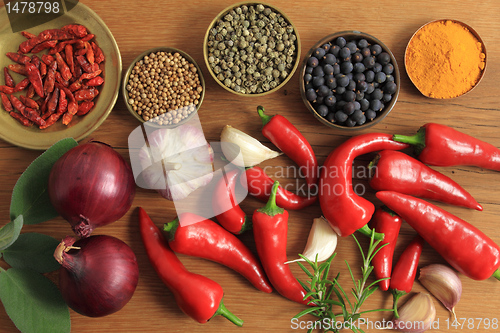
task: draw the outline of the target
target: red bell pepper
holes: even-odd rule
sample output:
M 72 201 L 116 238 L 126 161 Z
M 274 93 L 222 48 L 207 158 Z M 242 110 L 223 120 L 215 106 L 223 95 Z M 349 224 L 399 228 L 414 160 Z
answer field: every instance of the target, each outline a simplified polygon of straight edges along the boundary
M 482 168 L 500 171 L 500 149 L 488 143 L 444 125 L 433 123 L 427 123 L 419 129 L 417 133 L 413 136 L 396 135 L 392 136 L 395 141 L 411 144 L 414 148 L 419 160 L 426 164 L 437 166 L 446 166 L 465 165 L 482 167 Z
M 170 248 L 162 232 L 152 221 L 144 209 L 139 208 L 139 227 L 143 244 L 149 259 L 153 267 L 163 282 L 173 293 L 177 303 L 183 312 L 200 323 L 205 323 L 217 315 L 222 315 L 238 326 L 242 326 L 243 321 L 230 312 L 225 306 L 223 302 L 223 289 L 218 283 L 206 277 L 188 271 Z
M 181 218 L 185 225 L 180 225 L 178 218 L 173 221 L 165 224 L 163 230 L 169 233 L 167 239 L 171 249 L 175 252 L 202 258 L 213 261 L 226 266 L 236 271 L 242 275 L 254 285 L 257 289 L 271 294 L 272 289 L 258 260 L 248 248 L 237 237 L 214 222 L 191 213 L 183 213 Z
M 212 198 L 212 208 L 216 216 L 218 222 L 228 231 L 235 234 L 240 234 L 252 228 L 251 220 L 241 208 L 236 200 L 235 193 L 237 180 L 240 174 L 240 169 L 235 169 L 227 173 L 224 173 L 215 188 Z
M 469 223 L 442 209 L 423 200 L 407 195 L 391 191 L 380 191 L 375 194 L 383 203 L 400 216 L 422 236 L 450 265 L 463 274 L 475 280 L 483 280 L 493 276 L 500 280 L 500 247 L 496 244 L 486 235 L 477 228 Z
M 308 303 L 310 299 L 305 299 L 306 292 L 299 282 L 294 276 L 289 265 L 285 264 L 287 260 L 286 248 L 287 244 L 288 216 L 288 212 L 276 205 L 276 193 L 280 182 L 275 181 L 269 200 L 264 208 L 255 210 L 252 218 L 253 224 L 253 231 L 257 252 L 267 275 L 271 283 L 279 294 L 293 301 L 304 304 Z
M 393 308 L 396 320 L 399 317 L 397 307 L 399 298 L 404 295 L 411 292 L 414 283 L 420 257 L 425 241 L 420 235 L 416 235 L 412 241 L 407 246 L 400 256 L 392 272 L 390 283 L 390 288 L 393 295 Z
M 321 173 L 319 185 L 319 200 L 323 215 L 329 222 L 337 234 L 343 237 L 350 235 L 359 229 L 366 235 L 371 236 L 371 232 L 366 230 L 367 224 L 371 218 L 375 210 L 375 206 L 369 201 L 357 195 L 354 191 L 352 184 L 352 165 L 355 158 L 361 155 L 368 153 L 386 149 L 397 150 L 408 147 L 408 145 L 393 141 L 391 135 L 382 133 L 368 133 L 353 137 L 343 143 L 331 152 L 325 161 Z
M 401 152 L 397 151 L 384 150 L 378 154 L 376 158 L 369 164 L 371 178 L 369 183 L 372 188 L 378 191 L 384 190 L 388 190 L 443 202 L 455 205 L 474 209 L 482 211 L 482 207 L 469 193 L 453 180 L 441 173 L 427 166 L 421 162 Z
M 262 131 L 263 135 L 267 138 L 278 148 L 299 166 L 299 170 L 304 175 L 309 188 L 315 187 L 317 183 L 319 174 L 317 159 L 311 146 L 307 140 L 293 124 L 284 117 L 280 115 L 269 116 L 264 114 L 264 108 L 258 105 L 257 110 L 263 124 Z
M 246 184 L 241 184 L 247 188 L 249 194 L 258 199 L 264 202 L 267 202 L 273 187 L 274 182 L 266 173 L 263 169 L 257 166 L 246 169 Z M 308 196 L 301 196 L 287 190 L 281 186 L 277 189 L 276 198 L 276 204 L 280 207 L 289 210 L 299 210 L 311 205 L 317 201 L 317 196 L 312 196 L 308 191 Z M 243 181 L 243 177 L 240 179 Z
M 389 289 L 392 266 L 394 251 L 402 222 L 400 217 L 386 207 L 380 207 L 375 212 L 370 223 L 376 232 L 383 233 L 385 238 L 378 245 L 375 251 L 378 251 L 372 260 L 373 270 L 376 280 L 384 279 L 378 282 L 381 290 L 386 291 Z

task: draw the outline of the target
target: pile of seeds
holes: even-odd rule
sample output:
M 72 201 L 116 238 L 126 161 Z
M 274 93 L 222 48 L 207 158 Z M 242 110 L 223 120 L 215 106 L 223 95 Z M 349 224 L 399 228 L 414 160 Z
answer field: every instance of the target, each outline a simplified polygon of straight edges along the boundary
M 297 59 L 297 38 L 294 28 L 282 15 L 271 8 L 261 4 L 247 6 L 243 5 L 232 9 L 218 20 L 209 31 L 207 43 L 208 63 L 209 67 L 221 83 L 230 89 L 243 94 L 253 94 L 264 93 L 277 87 L 289 76 Z
M 146 121 L 150 121 L 162 125 L 177 124 L 195 111 L 200 101 L 203 89 L 196 66 L 177 52 L 173 53 L 160 51 L 147 55 L 136 63 L 131 72 L 126 88 L 128 92 L 128 102 L 134 111 Z

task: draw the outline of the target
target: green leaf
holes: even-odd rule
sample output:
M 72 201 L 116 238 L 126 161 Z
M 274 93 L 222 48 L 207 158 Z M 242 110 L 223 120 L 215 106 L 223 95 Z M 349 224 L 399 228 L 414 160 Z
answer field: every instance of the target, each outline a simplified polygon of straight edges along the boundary
M 50 236 L 38 233 L 22 233 L 19 237 L 16 242 L 12 244 L 9 248 L 3 251 L 4 259 L 11 267 L 20 268 L 28 268 L 40 273 L 47 273 L 58 269 L 60 265 L 55 259 L 53 255 L 55 250 L 59 243 L 58 240 Z
M 46 277 L 32 270 L 15 268 L 11 268 L 0 272 L 0 298 L 7 314 L 19 330 L 24 333 L 59 333 L 70 332 L 71 326 L 69 309 L 56 285 Z
M 19 215 L 18 217 L 1 228 L 0 229 L 0 252 L 8 247 L 14 243 L 19 236 L 24 223 L 23 220 L 23 215 Z
M 13 190 L 10 209 L 10 217 L 12 221 L 22 214 L 24 217 L 24 224 L 37 224 L 54 218 L 59 215 L 50 202 L 48 191 L 48 179 L 53 165 L 63 154 L 79 144 L 72 138 L 66 138 L 57 142 L 32 162 L 19 178 Z
M 305 315 L 321 309 L 321 307 L 310 307 L 300 312 L 292 318 L 299 318 Z

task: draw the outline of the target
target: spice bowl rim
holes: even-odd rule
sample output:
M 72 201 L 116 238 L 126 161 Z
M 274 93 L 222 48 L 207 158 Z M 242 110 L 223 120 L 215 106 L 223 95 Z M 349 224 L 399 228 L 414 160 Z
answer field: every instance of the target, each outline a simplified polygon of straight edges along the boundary
M 299 90 L 303 101 L 306 107 L 314 116 L 319 122 L 328 127 L 344 131 L 349 131 L 351 132 L 363 130 L 379 123 L 391 112 L 395 105 L 399 96 L 401 83 L 399 66 L 398 66 L 396 58 L 388 46 L 374 36 L 364 32 L 356 30 L 346 30 L 333 33 L 326 36 L 317 41 L 309 50 L 305 55 L 300 69 L 299 82 Z M 333 123 L 319 115 L 305 95 L 305 86 L 304 77 L 308 59 L 316 49 L 327 42 L 332 42 L 335 38 L 343 36 L 348 40 L 366 38 L 369 42 L 379 44 L 385 52 L 387 52 L 390 56 L 392 65 L 394 66 L 394 70 L 393 74 L 397 89 L 389 103 L 388 102 L 383 111 L 373 120 L 362 125 L 357 125 L 350 127 Z
M 216 83 L 227 91 L 228 91 L 239 96 L 250 97 L 261 97 L 277 91 L 286 85 L 295 73 L 300 63 L 301 49 L 301 45 L 299 33 L 297 28 L 286 14 L 280 9 L 275 6 L 265 2 L 251 1 L 243 1 L 228 6 L 218 13 L 209 25 L 206 31 L 203 42 L 203 55 L 206 66 L 211 76 Z M 277 87 L 261 93 L 240 93 L 224 85 L 216 76 L 212 69 L 208 60 L 208 39 L 210 31 L 219 20 L 230 11 L 238 7 L 245 5 L 257 5 L 260 4 L 270 8 L 281 15 L 293 28 L 296 36 L 296 57 L 293 68 L 290 71 L 288 75 Z
M 420 26 L 412 35 L 407 44 L 405 48 L 404 57 L 404 61 L 405 71 L 410 81 L 415 88 L 425 97 L 432 99 L 439 99 L 443 100 L 457 98 L 465 95 L 469 93 L 477 87 L 482 80 L 486 71 L 487 65 L 487 54 L 486 45 L 477 31 L 469 25 L 460 20 L 454 19 L 437 19 L 428 22 Z M 415 83 L 413 79 L 408 72 L 407 67 L 407 56 L 408 48 L 410 44 L 419 31 L 428 25 L 433 24 L 439 22 L 445 22 L 447 21 L 451 21 L 459 24 L 465 27 L 478 41 L 482 46 L 482 51 L 485 55 L 484 62 L 484 67 L 481 72 L 481 74 L 475 85 L 473 86 L 467 91 L 459 95 L 452 97 L 444 98 L 440 98 L 434 97 L 424 94 L 421 90 Z
M 186 123 L 199 111 L 205 96 L 206 86 L 202 71 L 197 62 L 186 52 L 178 48 L 165 46 L 160 46 L 149 49 L 141 53 L 133 59 L 123 77 L 121 89 L 124 101 L 128 110 L 137 120 L 146 125 L 158 128 L 174 128 Z M 167 52 L 172 54 L 177 52 L 189 62 L 193 64 L 197 69 L 197 73 L 199 77 L 202 90 L 198 104 L 196 105 L 196 109 L 184 119 L 176 124 L 160 125 L 152 121 L 145 121 L 131 106 L 128 102 L 129 97 L 128 96 L 127 86 L 130 75 L 137 62 L 141 60 L 148 54 L 161 51 Z

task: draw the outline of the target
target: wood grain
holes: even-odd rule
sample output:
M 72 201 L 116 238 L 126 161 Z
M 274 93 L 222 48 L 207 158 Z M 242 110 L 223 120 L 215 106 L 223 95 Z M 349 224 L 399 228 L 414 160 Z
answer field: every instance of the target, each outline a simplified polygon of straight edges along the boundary
M 499 110 L 500 44 L 497 36 L 500 29 L 500 2 L 495 0 L 480 1 L 428 0 L 409 1 L 381 0 L 336 1 L 332 2 L 308 0 L 301 1 L 269 0 L 270 4 L 284 10 L 299 31 L 302 45 L 302 55 L 318 40 L 327 35 L 341 30 L 359 30 L 372 34 L 384 42 L 394 52 L 401 69 L 401 91 L 395 108 L 382 123 L 358 133 L 375 132 L 412 134 L 427 121 L 444 123 L 500 147 Z M 106 23 L 114 35 L 122 54 L 124 70 L 137 55 L 147 49 L 160 46 L 176 47 L 189 53 L 201 66 L 207 85 L 206 96 L 198 115 L 208 141 L 218 141 L 223 125 L 229 124 L 252 135 L 271 148 L 272 144 L 262 136 L 255 106 L 263 105 L 269 114 L 281 113 L 294 123 L 311 143 L 321 164 L 329 152 L 353 134 L 336 132 L 322 125 L 307 111 L 300 98 L 297 72 L 282 90 L 264 97 L 237 97 L 220 88 L 209 75 L 203 60 L 202 43 L 208 25 L 221 10 L 234 3 L 228 0 L 147 1 L 113 0 L 104 1 L 84 0 Z M 118 222 L 100 229 L 98 233 L 113 235 L 127 242 L 135 252 L 139 260 L 140 278 L 137 290 L 129 304 L 118 313 L 102 318 L 87 318 L 72 312 L 72 332 L 253 332 L 296 332 L 290 318 L 305 308 L 285 299 L 274 292 L 269 295 L 258 291 L 236 273 L 215 263 L 179 255 L 189 270 L 203 274 L 219 282 L 225 290 L 225 305 L 246 322 L 242 328 L 237 328 L 220 316 L 205 325 L 198 324 L 181 312 L 175 303 L 173 296 L 157 277 L 146 256 L 139 236 L 137 207 L 144 207 L 158 226 L 175 218 L 175 209 L 172 203 L 161 198 L 155 192 L 139 189 L 131 210 Z M 489 53 L 486 73 L 480 85 L 469 94 L 452 100 L 434 100 L 423 97 L 411 84 L 404 70 L 403 59 L 405 47 L 413 33 L 426 22 L 443 18 L 452 18 L 470 24 L 481 36 Z M 463 186 L 483 205 L 484 211 L 480 212 L 443 205 L 439 205 L 477 226 L 499 244 L 500 238 L 497 219 L 500 214 L 500 199 L 498 188 L 500 173 L 472 167 L 451 167 L 438 169 Z M 472 320 L 476 327 L 447 328 L 447 321 L 452 317 L 436 299 L 438 327 L 433 332 L 486 332 L 497 331 L 479 324 L 479 318 L 499 319 L 500 297 L 500 282 L 493 280 L 475 281 L 462 276 L 464 294 L 456 309 L 458 318 Z M 8 222 L 11 192 L 19 175 L 41 152 L 28 150 L 0 141 L 0 227 Z M 127 112 L 121 94 L 114 110 L 102 126 L 90 136 L 95 139 L 109 143 L 128 159 L 127 140 L 129 134 L 139 123 Z M 297 212 L 290 212 L 289 234 L 287 248 L 290 260 L 303 250 L 313 218 L 321 215 L 319 204 Z M 333 272 L 340 272 L 340 281 L 347 290 L 351 285 L 344 261 L 348 260 L 358 278 L 361 260 L 353 239 L 349 237 L 339 240 L 337 255 L 333 263 Z M 71 232 L 69 226 L 60 217 L 52 221 L 24 228 L 22 232 L 41 232 L 60 239 Z M 390 294 L 377 291 L 361 309 L 389 308 L 393 302 Z M 403 225 L 396 249 L 396 258 L 415 233 L 408 225 Z M 426 246 L 419 266 L 445 262 L 431 247 Z M 16 329 L 0 305 L 0 332 L 15 332 Z M 271 170 L 293 164 L 285 155 L 263 164 Z M 248 215 L 262 204 L 248 197 L 241 205 Z M 367 314 L 372 322 L 390 319 L 390 312 Z M 365 179 L 356 179 L 367 189 L 366 196 L 378 204 Z M 255 252 L 251 233 L 240 237 Z M 295 264 L 292 268 L 298 279 L 306 277 Z M 365 166 L 371 156 L 362 156 L 355 162 Z M 417 281 L 413 291 L 426 291 Z M 386 331 L 369 326 L 366 332 Z M 295 184 L 295 180 L 290 177 L 282 181 Z M 49 276 L 57 282 L 57 272 Z M 0 267 L 7 268 L 7 264 L 0 260 Z

